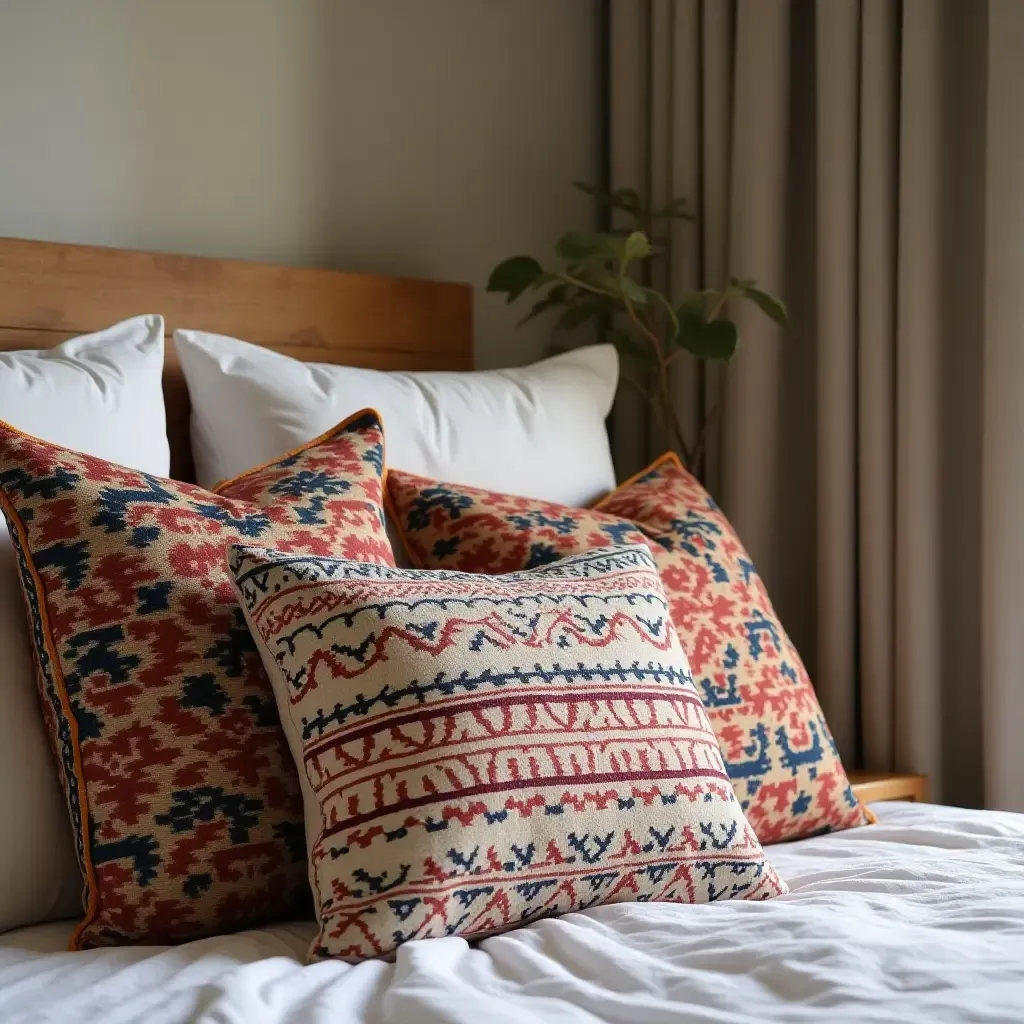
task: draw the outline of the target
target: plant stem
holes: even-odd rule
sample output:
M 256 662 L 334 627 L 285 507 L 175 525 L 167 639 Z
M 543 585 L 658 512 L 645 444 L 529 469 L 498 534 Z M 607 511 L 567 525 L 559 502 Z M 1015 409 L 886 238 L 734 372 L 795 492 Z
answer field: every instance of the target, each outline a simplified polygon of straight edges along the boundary
M 659 402 L 661 417 L 664 425 L 670 436 L 670 439 L 678 449 L 683 461 L 687 468 L 691 467 L 693 457 L 685 438 L 674 409 L 670 387 L 671 382 L 666 362 L 659 368 Z
M 673 341 L 678 332 L 679 327 L 677 315 L 671 304 L 661 293 L 654 289 L 649 289 L 649 293 L 655 297 L 663 307 L 672 325 L 673 331 Z
M 714 423 L 718 416 L 721 407 L 720 403 L 716 403 L 704 419 L 696 440 L 692 454 L 693 461 L 692 465 L 688 467 L 695 476 L 701 473 L 703 460 L 705 455 L 708 429 Z
M 630 319 L 633 323 L 650 342 L 657 358 L 660 366 L 664 363 L 661 344 L 658 338 L 640 319 L 637 314 L 634 306 L 630 299 L 624 294 L 622 299 Z
M 651 396 L 653 404 L 672 443 L 677 447 L 685 465 L 690 466 L 691 455 L 674 411 L 670 388 L 669 359 L 665 357 L 660 340 L 649 323 L 645 324 L 639 317 L 633 304 L 627 296 L 623 295 L 623 301 L 629 317 L 638 330 L 650 341 L 657 360 L 658 392 L 657 396 Z
M 709 417 L 702 427 L 692 451 L 687 443 L 672 402 L 670 368 L 672 362 L 682 354 L 682 348 L 667 356 L 651 320 L 652 314 L 647 310 L 646 322 L 639 316 L 633 302 L 624 294 L 620 297 L 595 286 L 566 272 L 557 275 L 564 283 L 573 285 L 584 291 L 605 297 L 620 298 L 631 323 L 649 341 L 657 362 L 657 393 L 653 394 L 636 381 L 622 373 L 622 378 L 639 391 L 653 406 L 672 443 L 678 450 L 685 466 L 695 473 L 700 473 L 699 461 L 703 458 Z M 709 320 L 717 317 L 729 296 L 728 289 L 719 299 L 712 311 Z
M 717 318 L 722 311 L 727 301 L 739 293 L 730 287 L 722 292 L 706 319 L 709 323 Z
M 585 291 L 608 298 L 616 298 L 614 294 L 592 285 L 566 272 L 562 272 L 557 274 L 558 279 L 568 284 L 571 284 Z

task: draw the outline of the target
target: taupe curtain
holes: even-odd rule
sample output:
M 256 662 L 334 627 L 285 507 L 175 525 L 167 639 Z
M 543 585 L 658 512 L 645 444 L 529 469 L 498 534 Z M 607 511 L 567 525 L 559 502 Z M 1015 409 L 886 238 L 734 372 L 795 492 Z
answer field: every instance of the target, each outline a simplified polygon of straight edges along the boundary
M 705 476 L 751 552 L 787 628 L 806 659 L 847 766 L 927 772 L 936 798 L 1024 811 L 1024 1 L 1006 0 L 608 0 L 608 174 L 612 186 L 636 185 L 658 199 L 687 195 L 700 215 L 699 227 L 677 225 L 662 274 L 674 290 L 720 284 L 728 273 L 756 279 L 788 300 L 793 323 L 783 335 L 751 310 L 738 310 L 742 347 L 725 376 L 716 367 L 686 365 L 677 380 L 678 399 L 695 415 L 722 403 Z M 624 476 L 645 463 L 661 444 L 643 407 L 625 391 L 617 404 L 613 432 L 618 469 Z

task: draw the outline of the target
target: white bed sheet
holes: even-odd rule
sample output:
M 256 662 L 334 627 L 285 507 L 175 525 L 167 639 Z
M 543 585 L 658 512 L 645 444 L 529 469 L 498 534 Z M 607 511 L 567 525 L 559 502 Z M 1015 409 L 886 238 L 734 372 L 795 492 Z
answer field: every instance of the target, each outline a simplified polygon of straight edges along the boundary
M 647 1022 L 886 1021 L 1024 1021 L 1024 816 L 891 802 L 875 805 L 879 825 L 771 848 L 769 855 L 794 892 L 765 904 L 734 902 L 698 907 L 663 904 L 620 904 L 541 923 L 471 946 L 456 938 L 403 946 L 395 964 L 301 963 L 314 927 L 304 923 L 180 945 L 61 953 L 71 925 L 44 925 L 0 937 L 0 1021 L 174 1024 L 194 1020 L 236 1024 L 382 1024 L 388 1022 L 463 1024 L 545 1021 L 643 1024 Z

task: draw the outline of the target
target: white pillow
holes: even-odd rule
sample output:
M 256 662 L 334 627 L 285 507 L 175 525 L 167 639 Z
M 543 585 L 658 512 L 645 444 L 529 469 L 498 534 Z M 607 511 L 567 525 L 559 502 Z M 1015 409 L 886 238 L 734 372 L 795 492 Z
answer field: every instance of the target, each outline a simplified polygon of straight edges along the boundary
M 427 477 L 573 505 L 586 505 L 616 485 L 605 423 L 617 386 L 618 362 L 614 349 L 607 345 L 582 348 L 518 369 L 470 372 L 385 372 L 322 364 L 309 364 L 232 338 L 181 329 L 173 336 L 190 394 L 192 444 L 198 480 L 204 487 L 274 458 L 314 438 L 357 410 L 372 405 L 384 419 L 387 465 Z
M 169 454 L 161 380 L 163 364 L 163 320 L 159 315 L 131 319 L 101 332 L 73 339 L 50 350 L 0 353 L 0 418 L 24 431 L 50 441 L 161 476 L 169 473 Z M 43 727 L 15 558 L 6 525 L 0 523 L 0 759 L 0 931 L 81 913 L 83 882 L 75 855 L 69 817 L 53 757 Z

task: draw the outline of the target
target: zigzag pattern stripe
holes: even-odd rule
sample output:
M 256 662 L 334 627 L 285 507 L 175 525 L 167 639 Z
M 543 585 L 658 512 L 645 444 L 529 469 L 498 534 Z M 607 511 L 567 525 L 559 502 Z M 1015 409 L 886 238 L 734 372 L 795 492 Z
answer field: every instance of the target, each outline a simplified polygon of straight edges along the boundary
M 666 603 L 662 596 L 643 591 L 643 573 L 637 569 L 623 569 L 610 574 L 596 586 L 581 594 L 565 594 L 564 580 L 534 580 L 522 574 L 510 574 L 503 578 L 509 583 L 496 586 L 483 577 L 474 601 L 468 601 L 456 592 L 458 580 L 444 579 L 440 572 L 438 580 L 425 584 L 423 580 L 408 576 L 391 580 L 358 577 L 346 580 L 346 603 L 353 605 L 372 604 L 374 609 L 415 609 L 434 607 L 440 610 L 474 606 L 478 599 L 489 599 L 500 606 L 511 607 L 536 603 L 559 603 L 586 607 L 622 598 L 622 590 L 633 590 L 635 600 L 663 607 Z M 248 573 L 244 585 L 251 593 L 263 595 L 263 600 L 251 608 L 253 616 L 261 616 L 268 604 L 278 605 L 282 598 L 296 598 L 313 593 L 329 608 L 343 602 L 336 596 L 318 589 L 318 585 L 333 578 L 329 575 L 321 578 L 307 560 L 303 560 L 301 576 L 282 590 L 269 592 L 265 573 Z M 299 602 L 289 613 L 320 610 L 312 607 L 305 609 Z
M 404 839 L 413 829 L 422 829 L 428 833 L 444 832 L 453 824 L 466 827 L 482 821 L 488 825 L 505 822 L 511 814 L 526 819 L 538 816 L 564 815 L 570 811 L 584 812 L 590 807 L 599 810 L 631 810 L 637 807 L 652 807 L 659 803 L 667 807 L 678 803 L 719 802 L 729 804 L 732 791 L 730 786 L 707 781 L 692 785 L 677 782 L 675 786 L 644 791 L 634 788 L 625 797 L 612 789 L 603 793 L 583 792 L 562 792 L 558 802 L 550 802 L 547 796 L 537 794 L 523 799 L 506 798 L 497 809 L 481 801 L 444 808 L 439 818 L 406 815 L 396 827 L 389 829 L 377 824 L 365 830 L 356 828 L 336 841 L 346 848 L 368 849 L 378 838 L 388 842 Z
M 725 867 L 740 873 L 755 867 L 759 859 L 756 854 L 743 858 L 730 853 L 704 853 L 689 855 L 673 852 L 672 856 L 661 860 L 644 857 L 633 861 L 618 861 L 614 872 L 587 866 L 576 868 L 552 868 L 546 864 L 526 866 L 516 873 L 516 886 L 528 886 L 541 884 L 554 885 L 561 881 L 596 881 L 606 884 L 620 879 L 624 873 L 637 872 L 653 877 L 671 872 L 673 879 L 683 865 L 690 868 Z M 454 878 L 446 882 L 425 881 L 412 885 L 384 889 L 389 900 L 406 900 L 412 898 L 451 896 L 461 891 L 497 888 L 508 883 L 509 872 L 504 865 L 498 865 L 493 871 Z M 324 913 L 325 920 L 353 913 L 362 913 L 379 902 L 381 892 L 365 898 L 339 901 Z M 534 874 L 542 876 L 535 880 Z
M 321 648 L 303 667 L 303 672 L 295 677 L 292 701 L 301 700 L 315 680 L 318 670 L 324 665 L 336 679 L 357 679 L 388 656 L 388 648 L 394 644 L 404 644 L 437 658 L 454 647 L 467 631 L 474 632 L 474 642 L 508 650 L 521 645 L 530 648 L 543 645 L 544 640 L 535 636 L 517 635 L 516 631 L 498 625 L 492 615 L 477 619 L 451 619 L 440 629 L 437 641 L 428 641 L 416 632 L 402 626 L 386 626 L 377 634 L 370 635 L 365 643 L 357 647 L 333 645 Z M 600 635 L 588 635 L 587 629 L 560 611 L 546 626 L 549 637 L 558 636 L 558 644 L 564 647 L 563 638 L 571 635 L 579 645 L 594 648 L 606 648 L 620 639 L 620 631 L 626 630 L 646 634 L 655 650 L 666 650 L 672 643 L 671 631 L 662 631 L 661 637 L 636 618 L 617 613 L 607 619 Z M 301 626 L 289 634 L 278 634 L 276 643 L 283 644 L 292 655 L 302 634 L 309 630 L 319 641 L 336 620 L 348 619 L 344 614 L 327 619 L 317 627 Z M 275 623 L 255 620 L 271 634 L 275 633 Z
M 612 784 L 633 781 L 712 778 L 728 782 L 728 777 L 725 773 L 702 768 L 698 769 L 676 769 L 661 771 L 647 771 L 608 773 L 586 777 L 588 785 Z M 562 787 L 578 783 L 576 776 L 558 776 L 536 779 L 516 779 L 464 788 L 457 791 L 460 798 L 466 799 L 481 795 L 527 789 Z M 408 800 L 346 819 L 326 828 L 323 834 L 328 837 L 350 828 L 375 820 L 387 814 L 398 814 L 433 804 L 452 796 L 436 794 Z
M 332 561 L 321 556 L 275 552 L 275 577 L 279 577 L 279 569 L 298 580 L 306 579 L 321 582 L 337 579 L 349 582 L 360 580 L 380 581 L 387 589 L 405 581 L 414 584 L 468 586 L 476 593 L 499 592 L 502 584 L 524 583 L 528 589 L 534 586 L 542 590 L 554 581 L 588 580 L 600 587 L 603 581 L 617 573 L 633 570 L 648 574 L 652 564 L 649 552 L 637 546 L 598 549 L 582 553 L 575 558 L 544 567 L 544 572 L 539 574 L 531 571 L 503 575 L 500 583 L 473 573 L 444 570 L 432 571 L 427 578 L 417 570 L 397 569 L 384 563 L 367 562 L 354 565 L 345 560 Z M 243 566 L 235 576 L 237 586 L 241 589 L 267 577 L 266 565 L 258 563 L 246 565 L 236 560 L 235 564 Z M 653 597 L 664 601 L 664 596 L 655 591 Z M 454 600 L 456 595 L 452 594 L 439 599 Z M 257 588 L 266 592 L 266 585 L 260 582 Z M 564 595 L 569 599 L 578 596 L 568 592 Z

